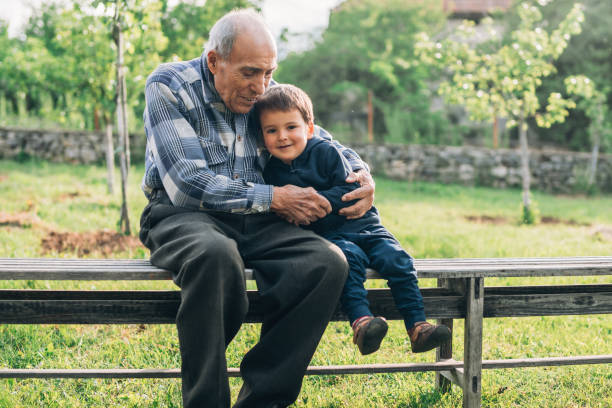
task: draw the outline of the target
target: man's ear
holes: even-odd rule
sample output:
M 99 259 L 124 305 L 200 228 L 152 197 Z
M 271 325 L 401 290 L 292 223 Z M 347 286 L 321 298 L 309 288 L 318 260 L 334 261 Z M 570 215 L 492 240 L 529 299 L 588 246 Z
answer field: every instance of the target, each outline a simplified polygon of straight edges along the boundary
M 214 75 L 218 72 L 217 71 L 219 60 L 218 54 L 213 50 L 212 50 L 208 52 L 207 57 L 207 61 L 208 67 L 212 74 Z
M 307 137 L 309 139 L 311 139 L 314 135 L 314 124 L 312 121 L 308 123 L 307 132 L 308 132 Z

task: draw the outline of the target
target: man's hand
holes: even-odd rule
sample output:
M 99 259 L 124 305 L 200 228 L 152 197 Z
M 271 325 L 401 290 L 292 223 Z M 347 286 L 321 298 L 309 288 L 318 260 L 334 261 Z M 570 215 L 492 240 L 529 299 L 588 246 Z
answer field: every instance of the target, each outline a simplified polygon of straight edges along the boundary
M 361 169 L 361 170 L 351 173 L 346 180 L 347 183 L 359 182 L 360 187 L 346 194 L 342 197 L 342 201 L 360 200 L 351 206 L 344 208 L 339 211 L 339 214 L 344 216 L 348 219 L 354 219 L 362 217 L 372 206 L 374 201 L 374 196 L 375 184 L 373 179 L 368 171 Z
M 274 187 L 272 203 L 270 208 L 278 215 L 291 223 L 298 225 L 307 225 L 325 216 L 331 212 L 331 206 L 328 200 L 311 187 L 303 188 L 292 185 L 286 185 L 282 187 Z

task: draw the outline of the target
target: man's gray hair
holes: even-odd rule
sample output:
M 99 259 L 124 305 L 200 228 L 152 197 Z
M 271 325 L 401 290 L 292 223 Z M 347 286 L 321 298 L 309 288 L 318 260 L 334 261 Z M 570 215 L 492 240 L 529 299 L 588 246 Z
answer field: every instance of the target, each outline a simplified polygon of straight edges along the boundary
M 242 24 L 259 24 L 269 32 L 269 29 L 261 14 L 251 9 L 236 9 L 226 14 L 214 24 L 210 31 L 208 40 L 203 48 L 206 56 L 210 51 L 214 51 L 223 59 L 228 59 L 231 53 L 234 42 L 239 33 Z

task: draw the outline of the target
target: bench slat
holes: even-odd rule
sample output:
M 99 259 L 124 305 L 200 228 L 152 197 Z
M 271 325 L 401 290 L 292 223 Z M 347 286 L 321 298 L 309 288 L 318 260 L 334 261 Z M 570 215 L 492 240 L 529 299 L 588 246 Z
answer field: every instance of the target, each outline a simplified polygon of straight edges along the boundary
M 113 378 L 117 379 L 124 378 L 180 378 L 180 369 L 0 369 L 0 378 Z M 305 375 L 375 374 L 380 373 L 446 371 L 452 369 L 460 369 L 464 366 L 462 361 L 448 360 L 432 363 L 371 364 L 355 365 L 309 366 Z M 558 366 L 612 363 L 612 355 L 558 357 L 496 360 L 482 360 L 482 369 L 488 369 L 549 366 Z M 240 373 L 238 368 L 228 368 L 229 377 L 239 377 Z
M 435 258 L 417 259 L 416 262 L 425 265 L 447 265 L 468 264 L 473 265 L 497 263 L 502 263 L 507 265 L 518 264 L 532 264 L 536 263 L 541 264 L 562 264 L 581 263 L 585 262 L 594 263 L 598 262 L 609 263 L 611 256 L 581 256 L 577 257 L 547 257 L 527 258 L 451 258 L 439 259 Z M 81 264 L 86 265 L 101 265 L 107 267 L 111 267 L 119 265 L 123 267 L 152 267 L 148 260 L 144 259 L 90 259 L 46 258 L 0 258 L 0 265 L 6 264 L 11 265 L 17 262 L 23 265 L 49 264 L 60 265 L 77 265 Z
M 53 323 L 72 324 L 133 323 L 174 323 L 180 300 L 179 290 L 161 291 L 63 291 L 41 290 L 0 290 L 0 323 L 19 324 L 44 324 Z M 557 315 L 612 313 L 612 285 L 564 285 L 557 286 L 495 287 L 485 288 L 484 305 L 484 317 L 495 317 Z M 422 288 L 422 292 L 427 316 L 432 319 L 464 318 L 465 300 L 463 296 L 441 288 Z M 368 295 L 373 313 L 393 320 L 402 319 L 388 289 L 369 289 Z M 265 312 L 257 291 L 248 291 L 250 307 L 246 322 L 261 322 Z M 346 320 L 346 316 L 338 309 L 332 318 L 336 321 Z
M 57 291 L 35 290 L 0 290 L 0 324 L 132 324 L 147 323 L 170 324 L 175 323 L 175 318 L 180 302 L 180 291 Z M 458 318 L 463 316 L 463 296 L 451 294 L 437 288 L 426 288 L 422 290 L 426 310 L 435 318 L 439 315 Z M 395 320 L 402 318 L 397 309 L 388 289 L 371 289 L 368 294 L 373 312 Z M 261 322 L 266 311 L 257 291 L 248 291 L 249 303 L 249 312 L 245 321 L 251 323 Z M 346 320 L 346 316 L 338 308 L 331 320 L 335 321 Z
M 415 259 L 415 265 L 421 278 L 509 277 L 544 276 L 559 276 L 612 275 L 612 257 L 574 257 L 570 258 L 511 258 L 461 259 Z M 44 258 L 34 259 L 0 258 L 0 280 L 167 280 L 172 278 L 170 272 L 152 266 L 148 260 L 123 259 L 119 260 L 106 259 L 102 260 L 90 259 L 48 259 Z M 369 279 L 379 278 L 375 271 L 369 269 L 368 274 Z M 253 279 L 252 270 L 246 269 L 246 279 Z

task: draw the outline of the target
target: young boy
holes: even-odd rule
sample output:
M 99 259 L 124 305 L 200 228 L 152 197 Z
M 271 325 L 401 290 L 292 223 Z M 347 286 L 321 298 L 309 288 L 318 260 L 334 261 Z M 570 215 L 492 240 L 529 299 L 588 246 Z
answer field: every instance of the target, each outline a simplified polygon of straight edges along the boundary
M 349 264 L 349 273 L 341 298 L 341 306 L 349 318 L 354 333 L 353 340 L 363 355 L 376 352 L 389 327 L 383 317 L 374 317 L 369 308 L 366 290 L 363 285 L 366 279 L 366 267 L 373 267 L 387 280 L 398 309 L 404 318 L 405 325 L 410 338 L 412 351 L 416 353 L 430 350 L 450 339 L 451 333 L 447 327 L 426 322 L 422 297 L 419 290 L 412 257 L 404 251 L 397 240 L 381 225 L 377 210 L 373 206 L 362 218 L 349 220 L 338 214 L 338 210 L 352 203 L 340 200 L 343 195 L 357 187 L 357 183 L 349 186 L 345 181 L 350 171 L 350 167 L 344 158 L 329 141 L 314 136 L 313 110 L 311 101 L 305 92 L 291 85 L 276 85 L 268 89 L 255 105 L 255 114 L 260 120 L 264 143 L 272 157 L 264 170 L 264 177 L 267 183 L 278 186 L 290 184 L 302 187 L 313 187 L 330 202 L 333 210 L 330 214 L 307 227 L 334 243 L 343 251 Z

